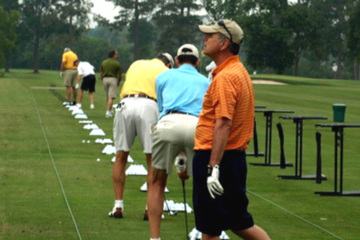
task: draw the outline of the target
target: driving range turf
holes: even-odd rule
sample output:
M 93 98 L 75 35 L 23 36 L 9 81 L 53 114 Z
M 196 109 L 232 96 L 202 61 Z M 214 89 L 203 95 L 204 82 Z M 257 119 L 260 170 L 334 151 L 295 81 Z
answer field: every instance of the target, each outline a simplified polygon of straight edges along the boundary
M 0 105 L 0 239 L 111 239 L 132 240 L 149 239 L 149 223 L 142 220 L 147 194 L 139 190 L 145 181 L 145 176 L 128 176 L 126 184 L 124 219 L 113 219 L 106 216 L 113 206 L 113 193 L 111 176 L 113 155 L 101 154 L 105 145 L 95 143 L 96 137 L 90 135 L 68 109 L 62 106 L 65 94 L 65 89 L 57 71 L 40 71 L 40 74 L 34 74 L 29 70 L 12 70 L 1 79 Z M 359 93 L 360 81 L 311 79 L 262 75 L 255 78 L 281 81 L 288 85 L 262 85 L 254 84 L 256 105 L 263 105 L 270 110 L 293 110 L 294 114 L 273 114 L 272 155 L 271 162 L 280 162 L 280 144 L 275 124 L 281 122 L 284 130 L 286 162 L 294 163 L 295 155 L 295 125 L 293 121 L 278 118 L 283 115 L 310 115 L 327 117 L 328 120 L 304 120 L 303 165 L 303 175 L 316 174 L 316 147 L 315 134 L 318 130 L 322 135 L 322 172 L 328 179 L 319 184 L 312 180 L 282 180 L 277 175 L 294 175 L 294 167 L 281 168 L 255 166 L 248 164 L 248 195 L 250 202 L 249 209 L 258 225 L 265 229 L 274 240 L 321 239 L 339 239 L 354 240 L 359 239 L 360 231 L 359 225 L 360 197 L 336 197 L 320 196 L 314 191 L 332 191 L 334 187 L 334 133 L 328 128 L 315 127 L 315 123 L 331 123 L 333 115 L 332 104 L 337 103 L 346 104 L 345 123 L 360 123 Z M 360 190 L 360 164 L 359 160 L 360 148 L 360 128 L 350 128 L 344 130 L 344 191 Z M 88 96 L 86 92 L 83 101 L 83 109 L 86 115 L 106 133 L 106 138 L 112 138 L 112 119 L 105 118 L 105 95 L 98 76 L 95 95 L 95 109 L 90 111 Z M 185 239 L 185 223 L 184 212 L 172 217 L 166 213 L 162 225 L 162 239 L 181 240 Z M 182 185 L 176 174 L 171 174 L 168 179 L 166 198 L 178 202 L 183 202 Z M 261 113 L 256 113 L 257 132 L 260 153 L 264 151 L 265 139 L 265 116 Z M 130 154 L 137 164 L 146 165 L 140 144 L 136 142 Z M 186 181 L 187 202 L 192 206 L 192 179 Z M 248 163 L 264 163 L 264 157 L 248 156 Z M 194 226 L 194 216 L 192 212 L 188 216 L 189 232 Z M 227 235 L 232 239 L 238 239 L 228 230 Z M 253 152 L 253 142 L 247 151 Z

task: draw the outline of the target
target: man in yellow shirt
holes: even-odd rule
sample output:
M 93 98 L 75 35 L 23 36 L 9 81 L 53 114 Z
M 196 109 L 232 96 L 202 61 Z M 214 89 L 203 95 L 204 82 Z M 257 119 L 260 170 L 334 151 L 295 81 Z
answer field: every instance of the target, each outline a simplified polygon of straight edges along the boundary
M 74 64 L 74 63 L 78 58 L 76 54 L 69 48 L 66 47 L 62 56 L 62 61 L 60 71 L 60 77 L 63 77 L 64 81 L 64 85 L 66 86 L 66 93 L 67 101 L 62 105 L 76 105 L 77 90 L 75 86 L 76 86 L 77 74 L 77 68 Z M 71 101 L 71 90 L 73 93 L 73 101 Z
M 152 125 L 157 122 L 159 114 L 157 103 L 157 97 L 155 87 L 155 80 L 158 75 L 172 67 L 175 62 L 169 53 L 161 53 L 156 58 L 149 60 L 138 60 L 131 64 L 125 76 L 125 82 L 122 88 L 120 95 L 121 100 L 116 110 L 113 130 L 116 153 L 116 159 L 114 164 L 112 173 L 115 201 L 113 209 L 109 213 L 109 217 L 122 218 L 124 209 L 123 198 L 124 188 L 126 176 L 125 175 L 125 169 L 129 152 L 137 135 L 144 151 L 149 171 L 151 167 L 151 157 L 152 143 L 150 131 Z M 147 213 L 145 213 L 144 220 L 147 220 Z

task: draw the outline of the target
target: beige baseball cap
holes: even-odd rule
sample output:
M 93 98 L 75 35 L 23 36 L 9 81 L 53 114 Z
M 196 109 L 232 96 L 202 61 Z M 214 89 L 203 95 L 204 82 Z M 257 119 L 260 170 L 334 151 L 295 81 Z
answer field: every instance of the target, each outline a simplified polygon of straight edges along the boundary
M 169 63 L 170 61 L 171 67 L 174 67 L 175 64 L 172 56 L 170 56 L 172 55 L 166 52 L 165 53 L 161 53 L 168 59 Z
M 183 45 L 179 48 L 177 52 L 177 56 L 184 55 L 193 56 L 197 58 L 199 58 L 199 54 L 198 50 L 194 45 L 190 44 L 185 44 Z
M 226 19 L 222 19 L 224 20 L 220 20 L 212 25 L 199 25 L 199 28 L 201 32 L 206 33 L 220 33 L 228 38 L 234 43 L 236 44 L 240 44 L 242 39 L 243 39 L 243 31 L 239 25 L 234 21 Z

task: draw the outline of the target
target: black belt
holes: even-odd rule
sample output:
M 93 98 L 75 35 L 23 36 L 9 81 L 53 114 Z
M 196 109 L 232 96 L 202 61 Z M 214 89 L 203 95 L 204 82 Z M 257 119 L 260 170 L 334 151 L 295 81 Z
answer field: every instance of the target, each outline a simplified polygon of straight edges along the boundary
M 170 111 L 166 114 L 181 114 L 194 116 L 199 117 L 193 114 L 179 111 Z
M 143 94 L 131 94 L 123 96 L 123 100 L 125 98 L 132 98 L 130 97 L 135 98 L 145 98 L 153 100 L 156 102 L 157 102 L 157 100 L 153 98 L 148 96 L 149 95 Z
M 104 77 L 114 77 L 111 75 L 104 75 Z

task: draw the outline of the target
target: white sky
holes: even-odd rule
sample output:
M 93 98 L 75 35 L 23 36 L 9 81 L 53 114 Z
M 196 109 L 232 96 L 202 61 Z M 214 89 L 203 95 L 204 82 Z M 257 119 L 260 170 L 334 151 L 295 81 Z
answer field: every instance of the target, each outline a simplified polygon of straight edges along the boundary
M 118 14 L 119 8 L 115 8 L 114 4 L 111 2 L 110 2 L 103 0 L 92 0 L 92 2 L 94 5 L 94 7 L 92 9 L 92 13 L 95 14 L 99 14 L 109 20 L 112 21 L 115 15 L 116 16 Z

